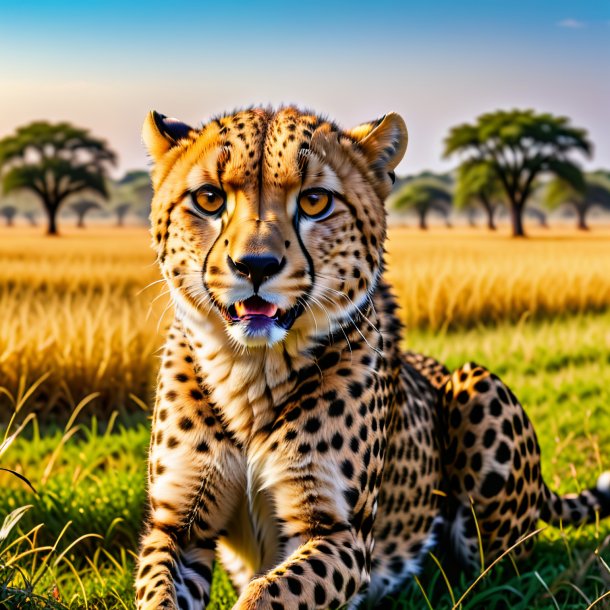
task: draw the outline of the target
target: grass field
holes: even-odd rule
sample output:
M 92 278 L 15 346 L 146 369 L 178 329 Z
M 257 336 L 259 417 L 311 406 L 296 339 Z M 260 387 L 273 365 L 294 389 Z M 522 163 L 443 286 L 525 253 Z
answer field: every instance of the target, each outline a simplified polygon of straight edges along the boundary
M 37 409 L 41 423 L 71 410 L 76 403 L 91 392 L 100 392 L 96 410 L 107 417 L 114 409 L 124 415 L 138 410 L 140 401 L 147 401 L 154 379 L 160 322 L 167 303 L 154 261 L 147 232 L 140 229 L 68 230 L 60 239 L 42 239 L 37 230 L 0 228 L 0 309 L 8 323 L 0 325 L 0 380 L 13 396 L 45 375 L 49 375 L 29 404 Z M 410 229 L 395 229 L 389 233 L 389 278 L 395 286 L 402 309 L 401 314 L 408 327 L 438 331 L 493 324 L 503 321 L 518 322 L 524 315 L 536 319 L 604 310 L 610 307 L 610 229 L 603 228 L 583 237 L 571 232 L 542 232 L 532 239 L 519 242 L 483 231 L 439 230 L 426 234 Z M 164 318 L 167 323 L 172 315 L 169 311 Z
M 24 505 L 32 505 L 5 540 L 0 533 L 0 600 L 20 588 L 25 594 L 12 598 L 7 607 L 131 608 L 134 557 L 145 496 L 145 457 L 148 438 L 147 413 L 160 338 L 159 319 L 167 305 L 160 284 L 143 289 L 158 278 L 145 231 L 94 229 L 51 240 L 22 229 L 0 231 L 0 303 L 4 321 L 0 328 L 0 421 L 8 422 L 15 402 L 19 407 L 18 422 L 32 409 L 36 413 L 9 448 L 0 451 L 0 466 L 25 474 L 38 492 L 38 496 L 12 474 L 0 472 L 0 518 Z M 547 481 L 560 491 L 575 491 L 593 483 L 600 471 L 610 467 L 610 231 L 601 229 L 581 238 L 570 232 L 541 234 L 521 243 L 480 232 L 435 230 L 426 235 L 407 229 L 392 230 L 389 243 L 390 279 L 395 283 L 408 327 L 405 343 L 410 347 L 437 356 L 453 367 L 472 359 L 493 368 L 518 393 L 536 427 L 543 453 L 543 472 Z M 604 523 L 575 530 L 545 530 L 533 559 L 516 567 L 506 560 L 497 566 L 463 600 L 463 608 L 586 608 L 610 588 L 610 526 Z M 432 559 L 419 581 L 386 606 L 404 609 L 451 608 L 470 585 L 462 576 L 451 581 L 451 593 Z M 233 594 L 222 573 L 217 571 L 213 599 L 216 608 L 230 608 Z M 39 380 L 30 396 L 24 394 Z M 608 607 L 602 599 L 594 607 Z

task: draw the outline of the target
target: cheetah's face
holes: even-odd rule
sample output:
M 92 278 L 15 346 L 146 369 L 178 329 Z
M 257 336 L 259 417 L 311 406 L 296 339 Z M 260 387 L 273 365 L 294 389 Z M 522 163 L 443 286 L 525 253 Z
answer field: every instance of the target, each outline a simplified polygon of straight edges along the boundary
M 155 163 L 152 175 L 155 192 L 151 215 L 154 245 L 177 307 L 186 315 L 223 327 L 235 344 L 248 347 L 271 346 L 293 336 L 307 337 L 335 332 L 360 310 L 374 288 L 381 265 L 385 227 L 383 201 L 391 188 L 393 171 L 406 149 L 406 129 L 401 118 L 393 114 L 350 131 L 341 131 L 333 124 L 290 107 L 277 112 L 261 109 L 246 110 L 211 121 L 199 130 L 152 112 L 145 122 L 143 136 Z

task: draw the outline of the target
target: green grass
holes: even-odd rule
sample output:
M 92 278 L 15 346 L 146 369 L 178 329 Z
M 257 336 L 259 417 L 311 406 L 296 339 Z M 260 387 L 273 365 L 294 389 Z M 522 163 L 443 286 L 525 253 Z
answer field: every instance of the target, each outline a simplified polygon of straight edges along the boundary
M 0 459 L 1 466 L 26 474 L 38 492 L 37 496 L 15 477 L 0 471 L 0 517 L 25 504 L 32 504 L 4 544 L 0 541 L 0 565 L 14 561 L 24 575 L 0 567 L 0 596 L 6 595 L 7 577 L 13 575 L 11 586 L 23 589 L 39 574 L 34 593 L 53 601 L 57 596 L 63 605 L 72 608 L 133 608 L 132 577 L 139 529 L 142 522 L 145 490 L 148 426 L 143 417 L 129 426 L 106 426 L 102 433 L 94 419 L 82 427 L 88 405 L 69 428 L 42 435 L 31 423 Z M 493 369 L 516 391 L 536 427 L 543 455 L 543 472 L 548 483 L 563 493 L 592 485 L 600 471 L 610 468 L 610 313 L 567 318 L 553 322 L 521 322 L 517 327 L 504 325 L 445 334 L 417 331 L 407 333 L 406 345 L 444 360 L 452 368 L 472 359 Z M 465 597 L 463 608 L 584 609 L 610 588 L 609 551 L 610 523 L 562 531 L 545 529 L 531 559 L 515 567 L 508 559 L 498 565 Z M 453 604 L 445 581 L 435 563 L 430 558 L 418 583 L 410 584 L 403 593 L 383 607 L 406 610 L 450 608 Z M 211 608 L 229 608 L 236 599 L 224 574 L 216 569 Z M 453 598 L 457 601 L 471 584 L 464 576 L 449 576 Z M 9 607 L 40 607 L 29 592 L 29 601 L 12 597 Z M 17 553 L 33 548 L 53 547 L 59 538 L 55 551 L 34 552 L 15 560 Z M 5 547 L 40 524 L 45 524 L 7 551 Z M 454 571 L 450 565 L 444 565 L 448 575 Z M 604 600 L 594 607 L 604 608 Z

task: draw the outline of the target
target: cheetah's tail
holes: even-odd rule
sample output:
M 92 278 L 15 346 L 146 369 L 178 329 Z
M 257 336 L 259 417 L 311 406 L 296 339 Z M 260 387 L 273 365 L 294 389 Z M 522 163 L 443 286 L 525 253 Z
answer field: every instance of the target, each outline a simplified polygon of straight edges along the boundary
M 405 362 L 414 369 L 421 375 L 434 387 L 438 389 L 444 386 L 450 375 L 450 371 L 441 363 L 429 356 L 409 351 L 405 351 L 403 355 Z
M 594 523 L 598 517 L 600 519 L 610 516 L 610 471 L 606 471 L 599 476 L 595 487 L 583 491 L 579 494 L 570 494 L 561 496 L 550 490 L 544 483 L 540 503 L 540 519 L 552 525 L 568 524 L 577 525 L 584 523 Z

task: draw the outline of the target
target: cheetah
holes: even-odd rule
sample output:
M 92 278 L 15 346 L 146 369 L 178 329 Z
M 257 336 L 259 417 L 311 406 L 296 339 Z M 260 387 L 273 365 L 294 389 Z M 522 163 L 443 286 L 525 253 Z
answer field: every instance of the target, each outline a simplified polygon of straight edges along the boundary
M 473 362 L 452 373 L 434 359 L 399 350 L 403 332 L 395 298 L 384 278 L 385 202 L 395 178 L 394 171 L 408 146 L 405 121 L 394 112 L 346 131 L 321 116 L 291 106 L 277 109 L 255 107 L 216 117 L 197 129 L 152 111 L 145 120 L 142 136 L 152 160 L 153 200 L 151 214 L 153 245 L 174 305 L 175 317 L 166 338 L 158 380 L 149 456 L 149 514 L 141 544 L 136 581 L 137 608 L 194 610 L 208 605 L 214 561 L 221 560 L 239 595 L 235 610 L 373 607 L 417 572 L 423 557 L 435 544 L 451 551 L 463 564 L 477 568 L 481 550 L 488 562 L 535 529 L 538 520 L 563 524 L 589 522 L 610 513 L 610 475 L 603 474 L 595 488 L 561 498 L 546 487 L 540 472 L 540 450 L 533 427 L 514 394 L 498 377 Z M 513 551 L 518 558 L 531 551 L 532 537 Z

